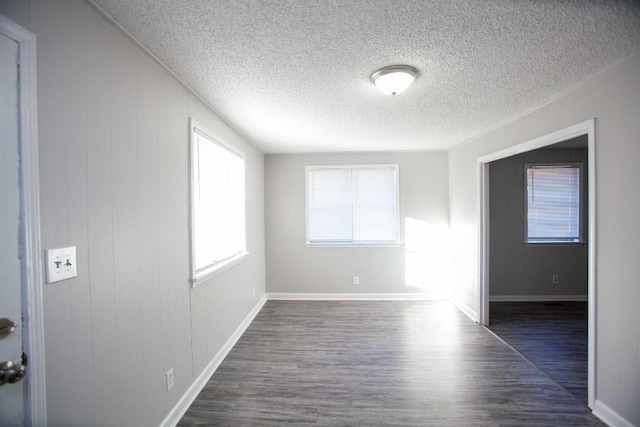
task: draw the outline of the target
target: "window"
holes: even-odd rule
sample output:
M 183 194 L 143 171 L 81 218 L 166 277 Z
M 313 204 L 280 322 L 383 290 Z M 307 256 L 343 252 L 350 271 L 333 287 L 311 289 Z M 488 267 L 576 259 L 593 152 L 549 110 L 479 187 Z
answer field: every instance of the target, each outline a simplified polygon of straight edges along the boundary
M 307 166 L 307 244 L 366 245 L 395 245 L 399 243 L 398 180 L 398 165 L 368 165 L 364 166 Z
M 548 165 L 538 164 L 525 164 L 527 189 L 526 194 L 526 243 L 576 243 L 582 241 L 581 225 L 582 221 L 581 214 L 582 210 L 581 189 L 582 165 L 577 163 Z
M 238 261 L 246 256 L 245 221 L 245 162 L 243 154 L 223 142 L 192 119 L 191 124 L 191 222 L 190 227 L 191 249 L 191 279 L 193 283 L 211 276 Z

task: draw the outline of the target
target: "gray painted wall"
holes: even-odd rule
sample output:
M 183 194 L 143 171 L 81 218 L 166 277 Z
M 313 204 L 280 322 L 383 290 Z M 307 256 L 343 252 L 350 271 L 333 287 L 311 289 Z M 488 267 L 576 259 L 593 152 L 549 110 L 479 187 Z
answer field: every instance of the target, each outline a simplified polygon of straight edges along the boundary
M 605 411 L 609 408 L 633 425 L 640 425 L 640 273 L 640 115 L 640 56 L 636 56 L 508 124 L 500 126 L 449 151 L 450 221 L 453 242 L 452 275 L 452 299 L 475 316 L 479 290 L 478 269 L 478 158 L 560 130 L 592 118 L 597 118 L 595 130 L 596 196 L 596 246 L 597 250 L 596 277 L 597 340 L 596 345 L 596 408 Z
M 216 115 L 79 0 L 34 0 L 0 2 L 0 12 L 38 34 L 38 56 L 43 248 L 77 245 L 80 276 L 76 279 L 45 287 L 45 307 L 49 425 L 157 425 L 187 390 L 193 379 L 264 293 L 263 170 L 268 194 L 269 284 L 271 292 L 354 292 L 343 284 L 353 269 L 391 267 L 395 285 L 388 288 L 362 273 L 363 291 L 398 292 L 401 275 L 401 251 L 376 257 L 369 250 L 346 252 L 327 251 L 327 257 L 292 254 L 285 241 L 306 252 L 299 199 L 304 179 L 295 177 L 293 163 L 305 164 L 305 159 L 268 157 L 264 170 L 262 154 L 250 147 Z M 446 153 L 406 154 L 410 171 L 402 190 L 411 192 L 403 214 L 440 225 L 450 221 L 449 239 L 452 243 L 451 297 L 473 313 L 478 294 L 478 261 L 477 158 L 597 116 L 596 130 L 597 202 L 597 404 L 604 405 L 634 425 L 640 425 L 640 268 L 640 56 L 508 124 L 498 127 Z M 187 238 L 187 117 L 191 115 L 247 153 L 249 207 L 248 214 L 250 259 L 192 291 L 185 285 L 188 277 Z M 164 390 L 164 373 L 172 366 L 176 372 L 176 386 L 169 394 Z M 375 162 L 398 162 L 404 170 L 405 160 L 393 161 L 395 155 L 378 154 Z M 320 263 L 303 275 L 295 261 Z M 329 272 L 321 284 L 312 277 L 323 265 Z M 280 280 L 289 267 L 294 280 Z M 278 187 L 296 192 L 291 196 L 274 190 Z M 337 162 L 340 157 L 329 156 L 321 163 Z M 277 203 L 290 207 L 295 214 L 290 215 Z M 280 162 L 288 172 L 281 174 L 276 170 Z M 279 182 L 287 177 L 296 180 L 290 184 Z M 365 154 L 353 158 L 370 161 Z
M 447 152 L 417 152 L 409 153 L 267 155 L 265 159 L 267 270 L 267 292 L 272 293 L 425 293 L 438 298 L 442 289 L 446 289 L 448 282 L 447 260 L 448 196 Z M 305 165 L 344 165 L 397 163 L 400 169 L 400 209 L 402 246 L 390 248 L 352 247 L 306 247 Z M 352 285 L 352 276 L 360 276 L 360 285 Z
M 587 297 L 587 247 L 586 243 L 588 218 L 588 188 L 587 149 L 541 149 L 495 161 L 490 163 L 490 246 L 489 287 L 491 297 L 511 300 L 547 299 L 559 299 L 581 297 Z M 561 163 L 563 162 L 583 162 L 583 179 L 581 184 L 583 201 L 583 234 L 586 244 L 574 245 L 560 244 L 548 245 L 544 244 L 524 245 L 525 225 L 525 186 L 524 163 Z M 559 275 L 559 284 L 552 284 L 552 275 Z M 581 138 L 586 146 L 586 136 Z
M 44 293 L 48 419 L 50 426 L 128 425 L 145 426 L 158 425 L 265 293 L 263 155 L 248 144 L 199 100 L 82 1 L 34 0 L 0 10 L 37 34 L 42 248 L 77 246 L 78 278 L 45 286 Z M 188 119 L 190 115 L 246 153 L 247 169 L 248 259 L 194 289 L 189 287 L 188 231 Z M 175 373 L 175 387 L 168 393 L 165 387 L 165 373 L 172 367 Z

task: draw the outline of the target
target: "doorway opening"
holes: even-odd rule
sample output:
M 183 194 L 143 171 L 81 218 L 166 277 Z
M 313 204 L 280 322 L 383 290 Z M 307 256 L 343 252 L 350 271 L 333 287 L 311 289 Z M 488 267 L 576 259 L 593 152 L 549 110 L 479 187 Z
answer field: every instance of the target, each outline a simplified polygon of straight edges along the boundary
M 490 301 L 493 295 L 493 302 L 520 299 L 519 303 L 538 299 L 539 309 L 554 313 L 563 312 L 563 307 L 554 306 L 555 300 L 564 300 L 564 310 L 567 314 L 577 306 L 579 313 L 581 305 L 586 313 L 586 384 L 586 404 L 593 409 L 595 390 L 595 319 L 596 313 L 595 296 L 595 141 L 595 119 L 593 119 L 550 134 L 483 157 L 478 159 L 480 230 L 480 287 L 478 302 L 478 322 L 490 327 Z M 563 158 L 575 151 L 574 156 L 578 159 L 581 144 L 585 148 L 583 187 L 586 191 L 583 198 L 585 206 L 579 240 L 561 245 L 571 253 L 567 257 L 574 257 L 579 264 L 580 256 L 586 265 L 582 271 L 582 279 L 575 271 L 563 273 L 555 272 L 546 277 L 548 268 L 563 268 L 560 255 L 552 253 L 544 254 L 541 247 L 527 241 L 526 225 L 519 237 L 522 258 L 505 266 L 496 268 L 496 258 L 500 253 L 494 255 L 494 269 L 503 270 L 492 273 L 492 237 L 498 245 L 502 236 L 494 230 L 498 225 L 491 219 L 490 198 L 491 189 L 490 170 L 492 162 L 501 161 L 499 167 L 513 168 L 517 161 L 501 160 L 516 157 L 520 160 L 528 155 L 530 160 L 541 160 L 541 164 L 549 164 L 549 158 Z M 526 201 L 524 196 L 519 200 L 521 216 L 520 221 L 525 217 Z M 522 188 L 526 179 L 523 163 L 520 167 Z M 525 263 L 531 271 L 518 272 L 518 262 L 525 270 Z M 496 245 L 496 251 L 514 251 Z M 514 287 L 509 288 L 517 280 L 521 281 Z M 569 161 L 565 158 L 564 164 L 577 163 Z M 554 154 L 555 150 L 564 152 Z M 554 250 L 561 249 L 559 244 Z M 490 291 L 495 287 L 495 292 Z
M 489 329 L 512 346 L 583 403 L 587 405 L 587 255 L 588 193 L 586 184 L 588 173 L 587 135 L 582 135 L 560 143 L 490 162 L 489 167 L 490 240 L 489 267 L 490 318 Z

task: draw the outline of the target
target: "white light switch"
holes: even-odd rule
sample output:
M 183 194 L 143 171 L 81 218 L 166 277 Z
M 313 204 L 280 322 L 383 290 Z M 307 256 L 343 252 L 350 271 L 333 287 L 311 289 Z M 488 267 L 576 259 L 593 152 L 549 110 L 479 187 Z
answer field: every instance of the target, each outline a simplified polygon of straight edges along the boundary
M 77 276 L 76 255 L 76 247 L 69 247 L 65 248 L 45 250 L 45 263 L 46 283 L 52 283 L 56 282 Z

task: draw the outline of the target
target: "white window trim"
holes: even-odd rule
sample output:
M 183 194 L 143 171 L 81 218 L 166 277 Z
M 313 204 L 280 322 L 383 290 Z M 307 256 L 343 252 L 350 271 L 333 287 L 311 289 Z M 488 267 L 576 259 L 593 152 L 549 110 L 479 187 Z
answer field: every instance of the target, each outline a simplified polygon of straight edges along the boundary
M 343 243 L 337 242 L 331 242 L 327 243 L 321 242 L 311 242 L 307 241 L 306 246 L 309 247 L 323 247 L 327 248 L 336 247 L 347 247 L 356 248 L 360 247 L 365 248 L 371 248 L 375 247 L 384 248 L 396 248 L 402 246 L 402 242 L 398 241 L 391 243 L 378 243 L 374 242 L 368 243 L 360 241 L 355 243 L 347 242 Z
M 239 263 L 249 256 L 247 255 L 251 254 L 245 250 L 245 251 L 227 259 L 211 265 L 199 270 L 195 276 L 192 275 L 191 283 L 193 288 L 210 278 Z M 194 268 L 192 264 L 192 273 Z
M 247 249 L 246 203 L 246 158 L 244 153 L 225 141 L 222 137 L 204 127 L 194 119 L 190 117 L 189 122 L 189 224 L 190 264 L 190 277 L 189 281 L 193 289 L 210 278 L 237 264 L 248 257 L 249 253 Z M 225 148 L 242 158 L 245 163 L 245 177 L 244 181 L 245 193 L 245 219 L 244 250 L 226 259 L 197 270 L 195 263 L 195 240 L 194 236 L 195 214 L 194 210 L 195 190 L 194 162 L 196 161 L 195 142 L 194 134 L 196 131 L 206 136 Z
M 525 246 L 542 246 L 546 245 L 555 246 L 572 246 L 585 245 L 583 228 L 584 214 L 584 190 L 583 182 L 584 166 L 583 162 L 558 162 L 554 163 L 536 162 L 529 162 L 524 164 L 524 211 L 525 215 L 524 220 L 524 242 Z M 570 167 L 579 169 L 579 224 L 578 228 L 579 236 L 578 241 L 556 240 L 549 239 L 538 241 L 529 241 L 528 230 L 528 200 L 527 177 L 527 172 L 530 167 Z
M 400 247 L 402 244 L 401 238 L 400 217 L 400 171 L 399 164 L 354 164 L 350 165 L 309 165 L 305 167 L 305 207 L 306 215 L 305 219 L 306 235 L 306 247 L 350 247 L 354 248 L 359 247 Z M 396 186 L 396 242 L 361 241 L 351 242 L 311 242 L 309 234 L 310 233 L 309 226 L 309 171 L 316 169 L 353 169 L 356 168 L 391 168 L 395 169 L 397 175 Z

